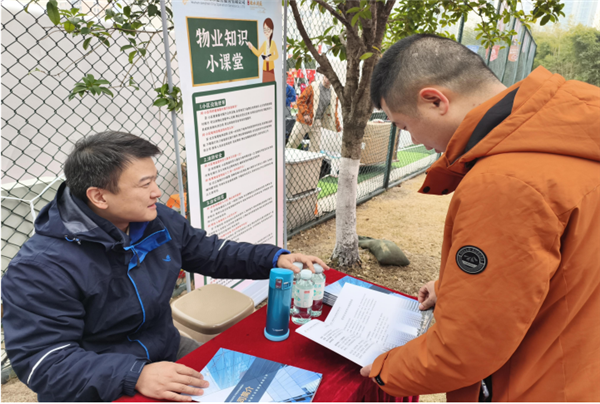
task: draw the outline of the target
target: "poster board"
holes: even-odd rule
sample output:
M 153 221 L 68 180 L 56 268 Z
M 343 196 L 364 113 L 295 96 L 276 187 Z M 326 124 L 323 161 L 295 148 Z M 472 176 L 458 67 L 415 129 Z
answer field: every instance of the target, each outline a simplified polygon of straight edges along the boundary
M 268 0 L 174 0 L 172 4 L 182 93 L 188 173 L 188 196 L 191 225 L 223 239 L 242 242 L 267 243 L 283 246 L 284 230 L 283 144 L 284 140 L 283 115 L 284 89 L 282 69 L 285 55 L 282 51 L 282 10 L 280 2 Z M 196 276 L 196 286 L 221 281 Z M 231 285 L 239 285 L 243 280 L 225 282 Z

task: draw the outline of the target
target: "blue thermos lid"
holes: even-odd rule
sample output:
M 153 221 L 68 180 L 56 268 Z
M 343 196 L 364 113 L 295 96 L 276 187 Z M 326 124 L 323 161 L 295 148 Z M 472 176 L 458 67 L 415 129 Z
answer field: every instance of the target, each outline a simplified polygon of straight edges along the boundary
M 266 338 L 273 341 L 282 341 L 288 338 L 289 334 L 289 318 L 292 294 L 293 276 L 293 270 L 278 268 L 273 268 L 270 273 L 269 282 L 269 289 L 267 309 L 267 317 L 266 326 L 264 332 Z

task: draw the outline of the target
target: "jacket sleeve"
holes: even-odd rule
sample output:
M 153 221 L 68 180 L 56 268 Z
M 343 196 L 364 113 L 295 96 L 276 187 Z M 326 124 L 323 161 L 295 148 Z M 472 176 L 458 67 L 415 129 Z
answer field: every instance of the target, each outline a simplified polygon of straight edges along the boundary
M 5 312 L 2 321 L 5 334 L 6 350 L 14 370 L 21 381 L 38 394 L 39 401 L 114 401 L 124 394 L 133 396 L 139 375 L 146 361 L 132 355 L 111 353 L 99 354 L 84 350 L 80 345 L 84 330 L 85 310 L 79 294 L 80 289 L 63 270 L 47 263 L 42 266 L 38 263 L 14 259 L 2 280 L 2 295 Z
M 546 202 L 537 191 L 518 179 L 502 175 L 473 173 L 468 187 L 459 187 L 453 197 L 451 209 L 455 211 L 454 223 L 447 223 L 445 227 L 452 226 L 451 246 L 447 255 L 442 257 L 445 266 L 442 276 L 436 284 L 437 301 L 435 312 L 436 323 L 424 335 L 378 357 L 373 364 L 370 377 L 375 377 L 385 392 L 395 396 L 405 396 L 453 391 L 474 384 L 491 375 L 504 365 L 518 348 L 537 315 L 548 292 L 550 280 L 560 262 L 560 239 L 562 225 Z M 482 272 L 470 275 L 457 265 L 457 253 L 464 246 L 474 246 L 485 254 L 487 263 Z
M 208 236 L 204 230 L 194 228 L 182 217 L 175 214 L 183 223 L 183 231 L 181 235 L 182 251 L 182 268 L 187 271 L 218 278 L 224 278 L 235 279 L 239 278 L 250 279 L 265 279 L 269 277 L 270 271 L 276 263 L 275 259 L 282 253 L 289 252 L 276 246 L 268 244 L 253 244 L 219 239 L 216 235 Z
M 306 123 L 304 120 L 304 115 L 308 115 L 312 117 L 312 111 L 308 106 L 313 102 L 311 102 L 313 95 L 314 91 L 312 85 L 306 86 L 306 88 L 297 99 L 298 114 L 297 119 L 302 123 Z
M 256 55 L 254 56 L 260 57 L 260 55 L 264 53 L 266 49 L 267 44 L 265 41 L 261 46 L 260 48 L 254 48 L 250 50 Z
M 296 101 L 296 94 L 293 88 L 288 84 L 286 88 L 286 101 L 287 107 L 290 107 L 292 103 Z
M 270 60 L 273 64 L 275 60 L 278 59 L 279 56 L 276 43 L 273 40 L 271 41 L 270 50 L 271 55 Z
M 335 96 L 334 113 L 335 118 L 336 130 L 337 132 L 341 132 L 342 131 L 342 127 L 339 119 L 338 108 L 338 98 L 339 97 Z

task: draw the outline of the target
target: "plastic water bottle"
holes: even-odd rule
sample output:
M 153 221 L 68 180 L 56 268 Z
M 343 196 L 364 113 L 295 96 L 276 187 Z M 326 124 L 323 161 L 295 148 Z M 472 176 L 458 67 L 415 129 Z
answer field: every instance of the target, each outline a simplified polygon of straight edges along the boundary
M 301 272 L 303 268 L 303 264 L 299 262 L 295 262 L 292 264 L 300 269 L 297 273 L 294 273 L 293 281 L 292 294 L 291 306 L 290 310 L 290 314 L 293 314 L 294 308 L 294 300 L 297 294 L 296 285 L 297 281 L 300 280 L 300 272 Z
M 323 272 L 323 268 L 318 264 L 314 264 L 315 273 L 312 277 L 312 279 L 314 286 L 313 303 L 311 312 L 311 316 L 314 318 L 319 317 L 322 313 L 323 301 L 325 285 L 326 278 Z
M 307 323 L 311 318 L 311 310 L 313 302 L 313 297 L 314 289 L 313 291 L 312 273 L 310 270 L 306 269 L 301 271 L 301 279 L 296 284 L 298 294 L 294 299 L 294 310 L 292 314 L 292 320 L 294 323 L 299 325 Z

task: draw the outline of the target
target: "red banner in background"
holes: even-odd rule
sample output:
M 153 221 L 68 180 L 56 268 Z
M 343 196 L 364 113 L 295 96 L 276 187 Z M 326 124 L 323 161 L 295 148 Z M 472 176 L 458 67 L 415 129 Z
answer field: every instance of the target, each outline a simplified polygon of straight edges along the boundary
M 295 69 L 292 69 L 287 72 L 287 77 L 286 82 L 293 87 L 294 87 L 294 81 Z
M 498 57 L 501 45 L 496 45 L 494 46 L 493 46 L 491 55 L 489 60 L 491 61 L 489 62 L 496 60 Z M 487 48 L 486 51 L 486 58 L 488 57 L 489 53 L 489 48 Z
M 306 72 L 309 83 L 311 83 L 315 80 L 316 70 L 314 69 L 307 69 Z

